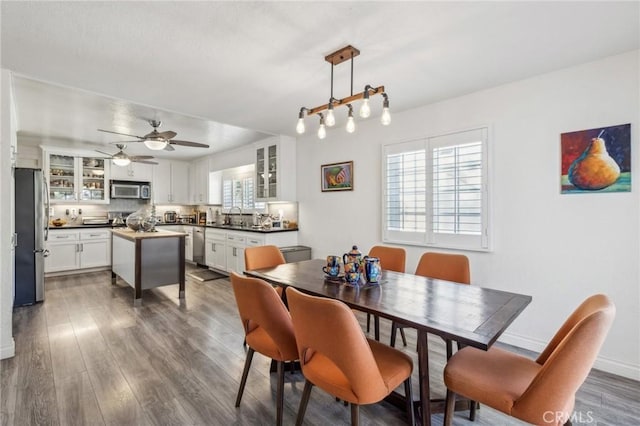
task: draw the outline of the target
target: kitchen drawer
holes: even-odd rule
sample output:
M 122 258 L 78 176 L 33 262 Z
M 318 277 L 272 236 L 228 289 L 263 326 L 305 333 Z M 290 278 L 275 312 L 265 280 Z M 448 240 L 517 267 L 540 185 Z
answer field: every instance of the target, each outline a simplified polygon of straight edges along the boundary
M 238 245 L 244 245 L 246 240 L 246 236 L 229 233 L 226 238 L 227 242 L 231 244 Z
M 61 231 L 63 232 L 57 231 L 50 231 L 49 234 L 48 240 L 52 242 L 57 241 L 63 242 L 68 241 L 77 241 L 79 238 L 79 233 L 76 231 L 67 232 Z
M 80 240 L 85 241 L 89 240 L 102 239 L 109 239 L 110 237 L 110 231 L 108 230 L 87 230 L 83 231 L 80 231 Z
M 260 236 L 256 237 L 252 236 L 248 236 L 247 238 L 246 236 L 246 246 L 248 247 L 265 245 L 265 241 L 264 237 Z
M 218 231 L 208 228 L 206 229 L 205 230 L 205 239 L 208 240 L 225 240 L 227 235 L 227 233 L 223 231 Z

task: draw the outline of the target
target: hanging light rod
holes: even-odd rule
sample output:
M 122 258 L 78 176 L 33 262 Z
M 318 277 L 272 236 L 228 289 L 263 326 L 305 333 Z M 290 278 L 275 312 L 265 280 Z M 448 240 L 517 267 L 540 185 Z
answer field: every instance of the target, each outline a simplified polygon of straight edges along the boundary
M 304 117 L 316 114 L 320 115 L 320 127 L 318 135 L 322 140 L 326 134 L 325 126 L 330 128 L 335 124 L 334 109 L 341 106 L 347 106 L 348 112 L 347 131 L 351 134 L 355 129 L 355 125 L 353 115 L 353 107 L 351 104 L 356 101 L 363 100 L 359 113 L 360 117 L 365 118 L 369 117 L 371 110 L 369 104 L 369 98 L 379 94 L 383 96 L 383 111 L 381 119 L 381 123 L 386 126 L 390 124 L 391 118 L 389 110 L 389 99 L 384 86 L 373 87 L 367 84 L 362 92 L 353 94 L 353 58 L 359 55 L 361 51 L 350 45 L 348 45 L 326 56 L 324 60 L 331 64 L 331 89 L 328 103 L 313 108 L 301 107 L 298 116 L 298 120 L 296 128 L 297 133 L 301 134 L 305 132 L 305 128 Z M 351 95 L 341 99 L 335 98 L 333 94 L 333 70 L 334 66 L 349 60 L 351 61 Z M 326 118 L 321 112 L 327 111 Z

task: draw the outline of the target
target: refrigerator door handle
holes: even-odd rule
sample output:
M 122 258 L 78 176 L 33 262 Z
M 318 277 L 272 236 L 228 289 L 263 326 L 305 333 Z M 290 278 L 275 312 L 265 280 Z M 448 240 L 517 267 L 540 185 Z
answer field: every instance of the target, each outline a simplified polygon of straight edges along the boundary
M 48 241 L 49 229 L 49 223 L 50 201 L 50 197 L 48 185 L 44 172 L 43 173 L 44 191 L 46 195 L 46 199 L 45 222 L 45 232 L 44 241 Z

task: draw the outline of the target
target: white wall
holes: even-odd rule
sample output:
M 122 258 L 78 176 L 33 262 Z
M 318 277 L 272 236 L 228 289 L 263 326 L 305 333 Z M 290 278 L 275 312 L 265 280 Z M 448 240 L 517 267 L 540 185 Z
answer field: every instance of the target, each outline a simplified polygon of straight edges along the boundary
M 11 85 L 11 75 L 9 71 L 1 69 L 0 96 L 0 117 L 1 121 L 0 138 L 0 191 L 3 201 L 0 205 L 0 359 L 14 356 L 15 348 L 12 332 L 13 284 L 13 274 L 14 268 L 13 263 L 12 236 L 14 229 L 13 208 L 14 204 L 13 189 L 14 184 L 11 166 L 11 158 L 12 144 L 15 148 L 16 140 L 13 105 L 10 89 Z
M 314 125 L 309 121 L 310 132 L 297 141 L 297 177 L 300 227 L 299 243 L 313 247 L 314 257 L 344 253 L 355 243 L 365 252 L 381 240 L 381 145 L 486 124 L 491 125 L 490 155 L 492 171 L 492 225 L 493 251 L 489 253 L 470 252 L 472 284 L 532 295 L 534 300 L 503 336 L 503 341 L 539 351 L 575 307 L 590 294 L 607 293 L 617 305 L 617 318 L 595 365 L 601 369 L 640 380 L 640 339 L 639 242 L 640 238 L 638 119 L 640 115 L 639 52 L 636 51 L 520 81 L 393 115 L 391 127 L 381 127 L 377 117 L 359 123 L 356 133 L 349 135 L 341 127 L 330 130 L 325 141 L 316 139 Z M 560 195 L 560 133 L 626 123 L 632 124 L 632 193 Z M 354 160 L 354 192 L 320 192 L 320 164 Z M 425 247 L 407 247 L 407 271 L 413 271 Z M 393 107 L 393 88 L 389 86 L 390 99 Z

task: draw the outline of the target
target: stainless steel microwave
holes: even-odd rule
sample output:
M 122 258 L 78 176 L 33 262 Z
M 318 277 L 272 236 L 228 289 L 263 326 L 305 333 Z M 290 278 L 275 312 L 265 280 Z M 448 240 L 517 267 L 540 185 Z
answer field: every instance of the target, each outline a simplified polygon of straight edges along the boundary
M 118 198 L 141 199 L 150 199 L 151 196 L 150 191 L 150 185 L 147 183 L 121 182 L 113 181 L 111 183 L 111 198 L 117 199 Z

